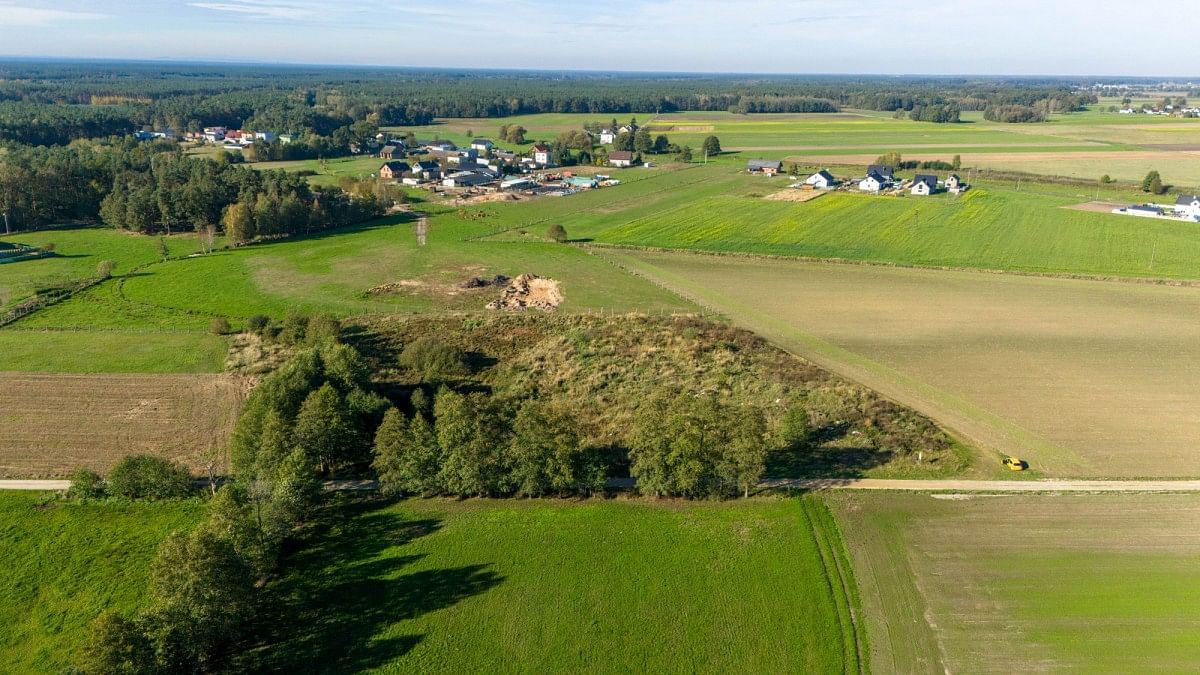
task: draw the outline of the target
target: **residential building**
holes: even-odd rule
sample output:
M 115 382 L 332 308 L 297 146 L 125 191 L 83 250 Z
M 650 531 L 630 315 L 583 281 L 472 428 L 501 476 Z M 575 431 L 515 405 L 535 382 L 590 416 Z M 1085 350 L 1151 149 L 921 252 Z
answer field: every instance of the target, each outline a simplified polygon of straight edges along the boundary
M 782 162 L 777 160 L 766 160 L 754 159 L 747 162 L 747 170 L 752 173 L 760 173 L 770 176 L 774 176 L 782 171 Z
M 405 174 L 410 172 L 412 168 L 408 163 L 400 161 L 391 161 L 382 165 L 379 171 L 379 176 L 386 180 L 399 180 Z
M 494 147 L 494 144 L 491 140 L 479 138 L 481 139 L 474 139 L 471 144 L 470 148 L 482 153 L 487 153 L 492 151 Z
M 859 189 L 863 191 L 874 192 L 878 192 L 883 189 L 887 182 L 883 177 L 876 173 L 869 173 L 866 177 L 859 182 Z
M 932 175 L 927 175 L 919 174 L 914 177 L 914 180 L 910 190 L 911 194 L 919 196 L 927 196 L 933 194 L 937 189 L 937 177 Z
M 440 179 L 442 174 L 440 165 L 436 162 L 427 160 L 418 162 L 412 166 L 412 173 L 415 178 L 428 181 Z
M 954 174 L 950 174 L 944 182 L 946 189 L 952 192 L 960 191 L 964 185 L 958 175 Z
M 1174 208 L 1175 213 L 1195 220 L 1200 220 L 1200 196 L 1196 195 L 1180 195 L 1177 199 Z
M 823 169 L 807 178 L 804 183 L 818 189 L 826 189 L 836 185 L 837 182 L 833 175 Z
M 391 160 L 397 157 L 397 155 L 403 157 L 403 150 L 393 145 L 385 145 L 380 151 L 379 155 L 380 159 Z
M 885 182 L 891 182 L 895 180 L 894 173 L 894 167 L 887 165 L 869 165 L 867 171 L 867 175 L 875 174 Z
M 633 153 L 629 151 L 613 151 L 608 154 L 608 164 L 615 167 L 627 168 L 633 166 Z
M 532 152 L 532 157 L 534 162 L 541 166 L 548 166 L 552 165 L 552 153 L 550 147 L 541 143 L 533 145 Z

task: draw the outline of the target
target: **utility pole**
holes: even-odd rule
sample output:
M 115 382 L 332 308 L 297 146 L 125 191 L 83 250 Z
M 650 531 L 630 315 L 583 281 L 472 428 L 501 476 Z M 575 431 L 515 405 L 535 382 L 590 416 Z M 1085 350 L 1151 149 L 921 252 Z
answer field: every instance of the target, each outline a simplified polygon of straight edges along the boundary
M 6 210 L 3 215 L 4 215 L 5 231 L 6 235 L 11 233 L 9 225 L 8 213 Z

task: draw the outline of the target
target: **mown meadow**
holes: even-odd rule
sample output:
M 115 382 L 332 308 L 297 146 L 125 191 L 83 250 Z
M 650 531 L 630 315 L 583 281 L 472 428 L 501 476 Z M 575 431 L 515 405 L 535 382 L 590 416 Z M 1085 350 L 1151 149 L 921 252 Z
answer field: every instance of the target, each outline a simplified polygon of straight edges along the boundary
M 28 673 L 61 673 L 71 666 L 86 635 L 87 624 L 105 609 L 132 610 L 142 605 L 148 568 L 161 542 L 173 531 L 187 531 L 202 519 L 206 505 L 197 499 L 166 503 L 77 503 L 55 500 L 51 494 L 0 492 L 0 597 L 0 654 L 6 671 Z
M 324 672 L 463 672 L 500 669 L 517 672 L 681 672 L 746 670 L 754 672 L 856 672 L 865 665 L 866 644 L 851 615 L 858 612 L 857 590 L 849 576 L 841 536 L 821 499 L 814 497 L 757 500 L 732 503 L 407 500 L 393 504 L 371 500 L 339 499 L 327 506 L 302 550 L 286 561 L 287 576 L 266 588 L 273 609 L 260 617 L 258 647 L 247 655 L 256 668 L 284 671 L 304 670 L 319 662 Z

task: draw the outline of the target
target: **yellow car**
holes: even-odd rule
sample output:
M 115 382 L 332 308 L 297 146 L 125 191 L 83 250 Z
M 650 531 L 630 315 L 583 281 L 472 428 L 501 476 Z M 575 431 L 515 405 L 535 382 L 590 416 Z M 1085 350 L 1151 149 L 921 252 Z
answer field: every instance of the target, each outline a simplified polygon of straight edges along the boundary
M 1016 457 L 1008 456 L 1003 459 L 1003 464 L 1012 471 L 1022 471 L 1026 469 L 1028 465 L 1022 460 Z

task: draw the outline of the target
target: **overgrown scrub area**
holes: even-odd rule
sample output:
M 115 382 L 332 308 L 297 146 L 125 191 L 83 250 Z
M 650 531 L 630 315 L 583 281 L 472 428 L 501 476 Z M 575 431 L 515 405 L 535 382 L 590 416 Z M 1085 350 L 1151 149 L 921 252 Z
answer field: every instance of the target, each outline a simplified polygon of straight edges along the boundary
M 146 605 L 144 582 L 159 545 L 173 532 L 189 530 L 205 516 L 206 504 L 197 499 L 162 502 L 76 502 L 53 499 L 45 493 L 0 492 L 0 587 L 0 654 L 5 672 L 62 673 L 73 663 L 86 639 L 88 622 L 105 609 L 132 613 Z
M 836 556 L 844 556 L 842 540 L 820 497 L 726 501 L 413 499 L 401 501 L 339 495 L 322 507 L 301 549 L 284 561 L 285 576 L 263 589 L 266 610 L 258 614 L 256 638 L 239 664 L 254 672 L 308 672 L 317 664 L 322 672 L 418 672 L 422 673 L 509 672 L 552 673 L 587 672 L 858 672 L 867 648 L 850 617 L 861 614 L 852 578 L 840 579 Z
M 368 358 L 382 392 L 404 408 L 390 414 L 377 440 L 375 463 L 386 483 L 398 492 L 422 494 L 558 494 L 594 492 L 603 477 L 633 476 L 646 494 L 692 496 L 743 495 L 760 477 L 949 475 L 965 469 L 965 461 L 954 441 L 927 419 L 773 347 L 751 333 L 692 316 L 652 317 L 633 315 L 618 317 L 508 315 L 491 317 L 377 318 L 358 320 L 350 329 L 354 342 Z M 446 357 L 447 350 L 459 353 L 457 360 Z M 431 374 L 428 364 L 443 364 Z

